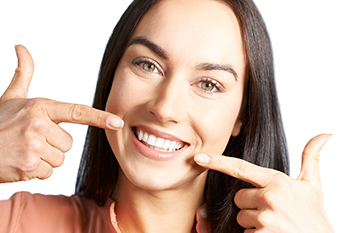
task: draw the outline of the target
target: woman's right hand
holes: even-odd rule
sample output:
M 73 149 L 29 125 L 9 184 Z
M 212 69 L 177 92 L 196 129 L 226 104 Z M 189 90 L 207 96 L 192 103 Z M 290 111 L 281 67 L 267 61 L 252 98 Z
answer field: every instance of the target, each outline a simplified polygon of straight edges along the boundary
M 18 67 L 9 86 L 0 99 L 0 183 L 28 180 L 35 178 L 45 179 L 51 176 L 54 167 L 61 166 L 64 160 L 64 153 L 71 149 L 72 143 L 72 137 L 59 126 L 58 123 L 65 122 L 83 124 L 111 130 L 119 130 L 123 125 L 123 121 L 118 117 L 113 114 L 82 105 L 63 103 L 43 98 L 27 99 L 27 94 L 34 70 L 34 64 L 31 56 L 28 50 L 23 46 L 17 44 L 16 49 L 18 60 Z

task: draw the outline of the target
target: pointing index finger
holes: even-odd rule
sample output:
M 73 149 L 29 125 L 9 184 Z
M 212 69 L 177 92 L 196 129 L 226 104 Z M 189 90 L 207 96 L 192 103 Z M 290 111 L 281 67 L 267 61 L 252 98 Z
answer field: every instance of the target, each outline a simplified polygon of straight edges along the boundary
M 262 167 L 256 165 L 248 162 L 241 159 L 223 156 L 222 155 L 204 154 L 197 154 L 194 159 L 199 165 L 207 168 L 221 172 L 241 180 L 245 181 L 254 185 L 255 187 L 260 188 L 266 187 L 268 185 L 273 181 L 275 175 L 279 173 L 279 172 L 275 170 Z
M 122 128 L 124 124 L 123 120 L 117 116 L 111 113 L 96 109 L 85 105 L 65 103 L 53 101 L 53 103 L 45 105 L 45 109 L 48 116 L 51 120 L 57 124 L 63 122 L 74 123 L 94 126 L 100 128 L 114 130 Z

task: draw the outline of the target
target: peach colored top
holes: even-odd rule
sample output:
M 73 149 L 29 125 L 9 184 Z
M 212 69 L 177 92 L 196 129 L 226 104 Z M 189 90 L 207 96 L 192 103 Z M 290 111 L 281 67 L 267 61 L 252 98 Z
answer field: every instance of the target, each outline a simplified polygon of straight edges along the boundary
M 97 232 L 110 233 L 121 233 L 118 227 L 114 210 L 115 202 L 109 198 L 105 206 L 100 207 L 94 202 L 78 195 L 74 195 L 69 197 L 61 195 L 57 196 L 37 194 L 31 194 L 27 192 L 20 192 L 15 194 L 8 200 L 0 201 L 0 233 L 48 233 L 52 232 L 59 233 L 93 233 Z M 208 233 L 207 225 L 205 219 L 201 216 L 202 206 L 197 210 L 196 217 L 197 223 L 196 228 L 198 233 Z

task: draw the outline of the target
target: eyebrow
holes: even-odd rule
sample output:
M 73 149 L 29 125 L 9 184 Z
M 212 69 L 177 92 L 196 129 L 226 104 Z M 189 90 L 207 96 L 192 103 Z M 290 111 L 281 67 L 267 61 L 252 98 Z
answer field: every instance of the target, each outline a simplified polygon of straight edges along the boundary
M 197 69 L 202 70 L 220 70 L 225 71 L 231 73 L 235 78 L 237 82 L 238 80 L 238 76 L 236 71 L 229 65 L 217 64 L 207 63 L 203 63 L 199 65 L 198 64 Z
M 168 59 L 168 57 L 166 53 L 161 47 L 142 36 L 136 36 L 128 43 L 127 47 L 129 47 L 132 45 L 136 44 L 140 44 L 146 46 L 160 57 L 164 59 Z M 229 65 L 220 64 L 206 63 L 202 63 L 198 65 L 195 67 L 199 70 L 204 70 L 208 71 L 213 70 L 220 70 L 225 71 L 231 73 L 235 77 L 236 81 L 238 80 L 238 76 L 236 71 Z
M 136 36 L 128 43 L 127 47 L 128 47 L 135 44 L 139 44 L 143 45 L 147 47 L 155 53 L 160 57 L 164 59 L 168 59 L 168 57 L 164 50 L 159 46 L 145 38 L 141 36 Z

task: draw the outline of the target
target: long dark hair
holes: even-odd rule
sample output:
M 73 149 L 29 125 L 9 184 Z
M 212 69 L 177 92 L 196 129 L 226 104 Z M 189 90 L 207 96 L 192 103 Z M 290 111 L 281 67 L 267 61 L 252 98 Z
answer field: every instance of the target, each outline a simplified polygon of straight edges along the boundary
M 247 75 L 240 118 L 243 122 L 240 134 L 236 137 L 231 137 L 224 153 L 228 156 L 240 158 L 258 165 L 275 169 L 289 174 L 289 163 L 285 136 L 282 123 L 275 85 L 273 60 L 271 44 L 265 24 L 255 4 L 250 0 L 217 0 L 229 5 L 237 17 L 240 27 L 247 60 Z M 107 140 L 104 130 L 89 126 L 77 178 L 76 187 L 76 193 L 93 200 L 99 205 L 104 205 L 107 199 L 111 197 L 118 178 L 118 163 Z M 137 24 L 145 13 L 160 0 L 134 0 L 122 16 L 115 28 L 110 38 L 105 51 L 100 70 L 93 105 L 97 109 L 104 110 L 111 87 L 115 70 L 131 36 Z M 236 221 L 236 217 L 239 210 L 234 203 L 234 196 L 237 191 L 243 188 L 254 187 L 249 184 L 218 172 L 210 170 L 208 174 L 204 195 L 212 225 L 211 232 L 243 232 L 244 230 Z

